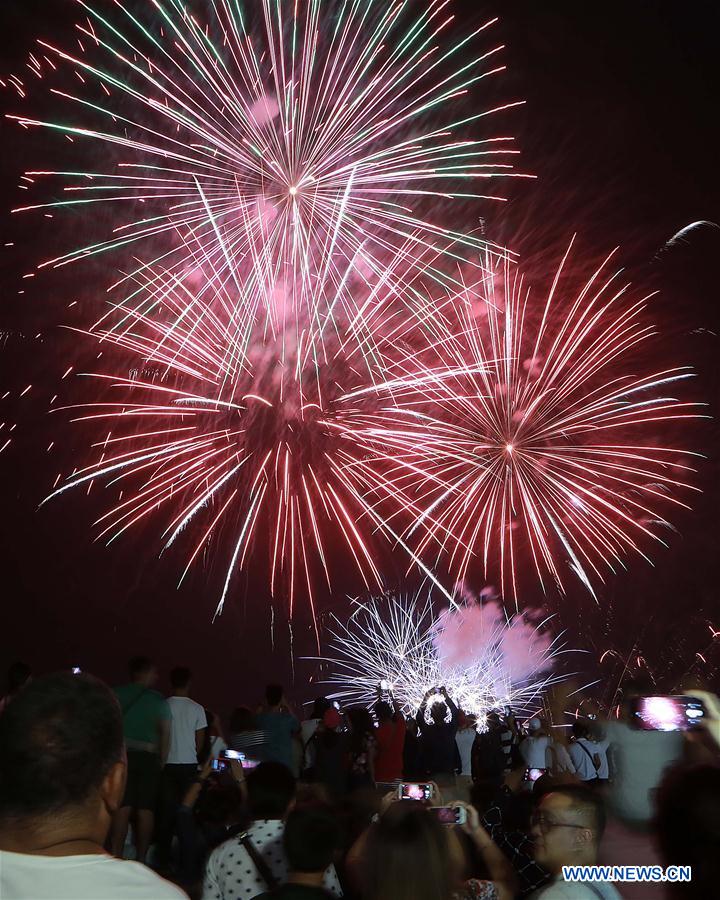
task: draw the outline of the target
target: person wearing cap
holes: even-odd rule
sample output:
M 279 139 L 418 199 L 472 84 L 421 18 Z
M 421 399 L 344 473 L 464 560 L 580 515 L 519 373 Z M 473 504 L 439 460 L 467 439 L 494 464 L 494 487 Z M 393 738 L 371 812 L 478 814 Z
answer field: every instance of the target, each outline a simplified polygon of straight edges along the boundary
M 342 723 L 342 716 L 336 708 L 332 706 L 324 712 L 322 720 L 311 739 L 315 761 L 315 781 L 323 785 L 332 799 L 337 799 L 342 795 L 345 789 L 347 778 L 348 749 L 346 735 L 341 729 Z
M 529 733 L 520 744 L 520 753 L 528 768 L 539 769 L 548 769 L 547 755 L 551 744 L 551 740 L 543 723 L 539 718 L 533 716 L 528 724 Z

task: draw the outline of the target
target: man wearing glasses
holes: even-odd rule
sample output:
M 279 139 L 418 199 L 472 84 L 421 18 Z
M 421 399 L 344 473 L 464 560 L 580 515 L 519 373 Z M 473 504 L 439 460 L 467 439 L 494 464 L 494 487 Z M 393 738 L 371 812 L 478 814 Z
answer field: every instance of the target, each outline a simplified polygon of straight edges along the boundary
M 543 796 L 532 821 L 532 835 L 534 843 L 536 862 L 553 874 L 553 880 L 531 896 L 535 900 L 620 900 L 620 895 L 611 883 L 592 881 L 570 883 L 563 880 L 562 866 L 596 865 L 599 845 L 605 826 L 605 813 L 602 798 L 595 792 L 583 786 L 569 786 L 559 788 Z

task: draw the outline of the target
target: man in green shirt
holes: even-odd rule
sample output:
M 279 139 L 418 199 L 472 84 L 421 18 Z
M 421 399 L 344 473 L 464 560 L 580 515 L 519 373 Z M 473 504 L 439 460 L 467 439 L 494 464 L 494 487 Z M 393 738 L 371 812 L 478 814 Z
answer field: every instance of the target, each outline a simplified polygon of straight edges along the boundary
M 157 669 L 146 657 L 135 657 L 130 662 L 130 683 L 115 689 L 123 717 L 123 729 L 127 754 L 127 781 L 124 798 L 113 818 L 111 837 L 112 852 L 117 858 L 122 856 L 131 814 L 135 813 L 134 834 L 137 860 L 144 864 L 152 837 L 154 825 L 154 813 L 162 769 L 168 754 L 171 714 L 168 704 L 159 692 L 151 689 L 157 678 Z

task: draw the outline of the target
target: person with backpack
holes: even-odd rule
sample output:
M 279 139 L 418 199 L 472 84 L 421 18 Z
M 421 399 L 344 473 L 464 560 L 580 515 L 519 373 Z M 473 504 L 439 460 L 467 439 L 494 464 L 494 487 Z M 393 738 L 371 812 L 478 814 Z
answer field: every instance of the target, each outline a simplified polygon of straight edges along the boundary
M 290 770 L 283 764 L 276 762 L 263 762 L 254 769 L 250 770 L 245 780 L 247 791 L 247 803 L 252 822 L 247 830 L 229 839 L 214 850 L 207 861 L 202 896 L 203 900 L 248 900 L 275 889 L 287 881 L 290 868 L 283 844 L 285 822 L 295 803 L 296 781 Z M 324 871 L 322 882 L 324 889 L 336 898 L 343 895 L 334 865 L 330 864 Z
M 591 739 L 591 734 L 587 723 L 579 720 L 572 725 L 572 733 L 573 739 L 569 746 L 570 757 L 575 768 L 575 773 L 580 780 L 587 784 L 597 783 L 602 763 L 597 745 Z

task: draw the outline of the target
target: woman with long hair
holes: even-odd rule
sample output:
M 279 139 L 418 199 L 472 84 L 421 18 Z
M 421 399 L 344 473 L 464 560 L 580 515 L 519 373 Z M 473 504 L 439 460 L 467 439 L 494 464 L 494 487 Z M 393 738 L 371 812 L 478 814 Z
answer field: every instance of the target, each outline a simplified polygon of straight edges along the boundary
M 453 807 L 464 809 L 467 820 L 462 827 L 490 874 L 490 880 L 465 879 L 467 864 L 463 846 L 455 828 L 441 824 L 431 809 L 416 801 L 401 800 L 389 803 L 386 810 L 361 838 L 351 852 L 349 861 L 355 870 L 360 887 L 362 900 L 475 900 L 513 900 L 515 887 L 514 873 L 509 863 L 481 825 L 474 807 L 456 802 Z

